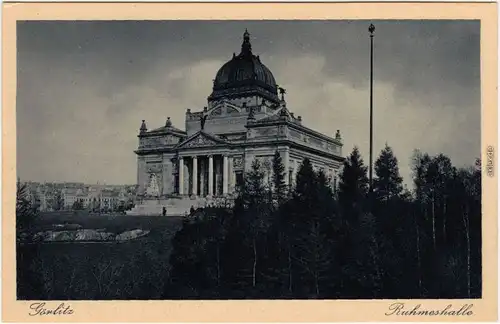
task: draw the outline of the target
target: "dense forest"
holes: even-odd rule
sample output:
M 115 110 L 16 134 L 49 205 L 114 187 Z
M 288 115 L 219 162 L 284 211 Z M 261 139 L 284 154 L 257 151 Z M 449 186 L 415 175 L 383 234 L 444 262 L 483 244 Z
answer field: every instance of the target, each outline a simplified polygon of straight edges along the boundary
M 311 299 L 412 298 L 481 298 L 481 173 L 478 159 L 474 168 L 455 168 L 445 155 L 430 156 L 416 151 L 412 160 L 414 192 L 404 189 L 398 167 L 398 162 L 391 148 L 386 146 L 375 162 L 373 189 L 369 190 L 367 169 L 356 147 L 345 161 L 337 190 L 332 189 L 324 173 L 314 171 L 309 159 L 304 159 L 292 190 L 285 185 L 283 164 L 278 153 L 274 155 L 272 184 L 265 186 L 263 168 L 256 159 L 232 209 L 222 207 L 199 210 L 185 220 L 182 228 L 174 238 L 170 277 L 163 297 L 169 299 Z
M 332 188 L 330 179 L 321 171 L 316 172 L 308 159 L 303 160 L 294 184 L 290 189 L 285 183 L 285 168 L 278 153 L 273 157 L 271 183 L 264 181 L 264 167 L 256 160 L 245 177 L 234 204 L 198 209 L 185 219 L 171 241 L 152 237 L 148 243 L 127 246 L 122 252 L 99 248 L 81 258 L 75 252 L 57 253 L 54 260 L 44 257 L 39 246 L 18 244 L 18 299 L 334 299 L 395 298 L 481 298 L 481 167 L 479 159 L 474 167 L 456 168 L 449 158 L 441 154 L 433 156 L 416 151 L 412 159 L 413 191 L 407 190 L 399 173 L 398 162 L 391 148 L 386 145 L 374 164 L 375 177 L 370 191 L 366 165 L 356 147 L 345 160 L 337 188 Z M 25 197 L 23 185 L 18 185 L 17 202 L 17 224 L 18 242 L 28 232 L 38 214 Z M 55 274 L 69 277 L 56 283 Z

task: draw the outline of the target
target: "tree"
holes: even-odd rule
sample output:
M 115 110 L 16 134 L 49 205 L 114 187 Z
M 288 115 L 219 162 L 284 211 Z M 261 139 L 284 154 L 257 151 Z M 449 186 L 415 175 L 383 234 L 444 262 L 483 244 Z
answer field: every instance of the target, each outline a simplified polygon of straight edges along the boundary
M 273 186 L 274 200 L 280 205 L 286 197 L 287 193 L 287 186 L 285 182 L 285 178 L 286 172 L 285 168 L 282 162 L 281 154 L 276 150 L 272 162 L 273 173 L 272 178 Z
M 28 198 L 28 189 L 26 184 L 22 184 L 19 179 L 17 182 L 16 199 L 16 227 L 18 234 L 26 231 L 30 231 L 33 225 L 33 223 L 38 213 L 37 207 L 32 205 L 32 202 Z
M 442 154 L 439 154 L 431 159 L 426 172 L 425 178 L 427 186 L 430 203 L 432 226 L 432 233 L 434 249 L 436 249 L 436 246 L 439 240 L 446 241 L 447 233 L 446 229 L 447 223 L 447 202 L 450 195 L 451 194 L 449 186 L 456 171 L 448 157 Z
M 307 205 L 302 207 L 308 209 L 312 207 L 311 205 L 313 202 L 313 196 L 317 189 L 317 182 L 316 175 L 313 169 L 311 162 L 308 158 L 305 158 L 302 163 L 297 173 L 296 180 L 296 184 L 295 189 L 293 193 L 293 198 L 295 201 L 307 204 Z
M 184 221 L 181 230 L 177 232 L 172 242 L 173 246 L 173 251 L 170 258 L 171 269 L 170 274 L 170 283 L 166 288 L 164 297 L 201 298 L 222 298 L 224 290 L 224 270 L 225 260 L 232 261 L 223 252 L 222 246 L 226 237 L 228 220 L 232 217 L 227 209 L 219 208 L 206 208 L 202 210 L 197 210 L 194 214 Z
M 316 177 L 318 189 L 318 202 L 322 204 L 322 205 L 326 211 L 326 215 L 327 217 L 331 216 L 334 212 L 335 207 L 334 200 L 335 195 L 331 186 L 330 185 L 330 179 L 328 178 L 323 170 L 318 170 Z
M 368 187 L 367 169 L 365 166 L 362 158 L 357 147 L 355 147 L 350 155 L 344 162 L 343 169 L 340 175 L 339 190 L 338 197 L 339 195 L 339 203 L 343 210 L 346 216 L 350 214 L 351 218 L 356 217 L 353 212 L 360 213 L 363 209 L 363 203 L 367 197 Z
M 323 171 L 315 172 L 310 160 L 306 158 L 302 163 L 297 174 L 297 180 L 290 204 L 290 210 L 284 222 L 287 226 L 287 235 L 289 243 L 289 249 L 291 256 L 291 269 L 293 276 L 293 288 L 295 296 L 319 298 L 325 295 L 330 285 L 332 250 L 332 238 L 333 200 L 333 194 Z
M 21 183 L 19 178 L 16 185 L 16 263 L 17 297 L 20 299 L 27 299 L 34 294 L 38 297 L 42 297 L 44 292 L 43 286 L 43 282 L 40 277 L 40 274 L 34 266 L 34 262 L 39 256 L 39 244 L 23 244 L 31 241 L 34 233 L 34 223 L 38 215 L 38 210 L 28 198 L 28 189 L 26 184 Z
M 232 280 L 236 286 L 245 287 L 249 286 L 251 291 L 257 293 L 259 283 L 257 278 L 259 273 L 261 249 L 264 245 L 261 240 L 267 231 L 271 223 L 272 207 L 269 197 L 269 191 L 264 184 L 264 179 L 265 173 L 262 165 L 259 160 L 255 159 L 252 163 L 251 170 L 245 174 L 243 187 L 238 196 L 235 203 L 233 224 L 230 229 L 230 240 L 226 242 L 228 248 L 234 249 L 239 245 L 241 250 L 237 252 L 239 255 L 234 255 L 235 263 L 232 265 L 235 276 Z M 247 278 L 251 279 L 249 283 Z
M 400 195 L 402 191 L 402 182 L 403 180 L 399 173 L 398 160 L 394 155 L 392 149 L 386 144 L 385 148 L 381 152 L 375 163 L 375 171 L 376 177 L 374 180 L 374 195 L 378 201 L 388 201 L 392 198 Z
M 466 274 L 466 297 L 471 298 L 474 287 L 478 285 L 473 283 L 473 279 L 474 274 L 480 272 L 481 264 L 477 260 L 481 258 L 481 220 L 481 174 L 480 163 L 475 164 L 479 166 L 475 168 L 460 168 L 456 174 L 456 179 L 459 184 L 459 190 L 457 199 L 460 203 L 461 207 L 461 215 L 463 238 L 465 249 L 462 259 L 464 260 L 461 264 L 465 264 Z
M 56 192 L 54 194 L 52 205 L 53 210 L 59 211 L 64 209 L 64 199 L 61 190 L 56 190 Z
M 480 276 L 481 270 L 480 262 L 481 258 L 480 238 L 481 234 L 481 216 L 480 191 L 472 188 L 480 188 L 480 162 L 476 161 L 476 168 L 458 169 L 453 166 L 450 159 L 442 153 L 431 157 L 417 151 L 414 155 L 415 211 L 420 251 L 426 251 L 419 254 L 422 273 L 421 286 L 424 294 L 428 297 L 439 296 L 443 297 L 479 295 L 481 282 Z
M 245 174 L 244 182 L 233 208 L 221 209 L 187 219 L 173 241 L 174 249 L 171 259 L 170 284 L 166 290 L 169 298 L 224 299 L 254 298 L 259 299 L 292 298 L 426 298 L 481 297 L 481 169 L 466 168 L 457 170 L 445 155 L 432 156 L 416 152 L 413 165 L 415 192 L 402 188 L 396 158 L 388 146 L 376 161 L 375 204 L 368 205 L 366 168 L 356 147 L 346 160 L 340 179 L 338 204 L 324 172 L 314 169 L 310 159 L 304 159 L 297 174 L 295 187 L 281 204 L 276 204 L 270 190 L 263 179 L 265 173 L 258 161 L 253 161 L 251 170 Z M 280 165 L 277 155 L 272 167 Z M 270 185 L 283 183 L 273 178 Z
M 76 211 L 77 210 L 82 210 L 84 209 L 83 202 L 80 200 L 76 200 L 73 204 L 72 209 Z
M 371 211 L 374 217 L 372 221 L 373 227 L 369 232 L 370 242 L 372 251 L 378 249 L 378 253 L 373 254 L 377 262 L 372 264 L 376 266 L 375 271 L 375 286 L 389 293 L 399 289 L 398 285 L 394 285 L 394 278 L 400 278 L 402 265 L 408 257 L 409 251 L 404 248 L 410 245 L 407 239 L 410 235 L 408 229 L 413 229 L 412 218 L 409 214 L 407 206 L 408 202 L 403 199 L 403 188 L 402 184 L 403 180 L 399 173 L 398 161 L 391 148 L 387 144 L 381 152 L 375 163 L 375 176 L 373 187 L 373 196 L 374 200 L 371 207 Z M 400 253 L 399 250 L 404 250 L 406 251 Z M 399 217 L 394 215 L 405 215 Z M 365 222 L 366 225 L 371 222 Z

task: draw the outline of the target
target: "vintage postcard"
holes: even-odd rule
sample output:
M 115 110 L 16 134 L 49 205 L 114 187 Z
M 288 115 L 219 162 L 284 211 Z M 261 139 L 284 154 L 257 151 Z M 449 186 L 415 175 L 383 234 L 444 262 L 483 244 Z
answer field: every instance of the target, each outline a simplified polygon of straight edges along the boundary
M 5 3 L 3 25 L 3 175 L 2 220 L 3 320 L 9 322 L 207 322 L 494 321 L 497 317 L 497 4 L 488 3 Z

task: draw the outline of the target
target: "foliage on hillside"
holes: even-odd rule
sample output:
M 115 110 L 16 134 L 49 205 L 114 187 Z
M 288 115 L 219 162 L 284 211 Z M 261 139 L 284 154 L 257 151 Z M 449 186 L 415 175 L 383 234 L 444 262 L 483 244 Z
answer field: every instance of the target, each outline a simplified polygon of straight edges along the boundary
M 375 178 L 372 197 L 368 189 L 367 169 L 357 147 L 346 160 L 340 178 L 338 196 L 333 193 L 325 174 L 314 171 L 310 161 L 305 158 L 298 172 L 294 189 L 288 194 L 282 194 L 284 170 L 280 165 L 279 155 L 275 155 L 273 182 L 266 186 L 260 164 L 256 160 L 245 178 L 245 183 L 233 209 L 222 208 L 198 211 L 197 216 L 187 220 L 175 237 L 170 261 L 172 271 L 163 297 L 169 299 L 186 299 L 327 298 L 477 298 L 481 296 L 481 183 L 480 170 L 472 168 L 456 168 L 445 155 L 432 156 L 416 152 L 413 161 L 415 191 L 411 192 L 403 188 L 397 160 L 390 147 L 386 146 L 375 163 Z

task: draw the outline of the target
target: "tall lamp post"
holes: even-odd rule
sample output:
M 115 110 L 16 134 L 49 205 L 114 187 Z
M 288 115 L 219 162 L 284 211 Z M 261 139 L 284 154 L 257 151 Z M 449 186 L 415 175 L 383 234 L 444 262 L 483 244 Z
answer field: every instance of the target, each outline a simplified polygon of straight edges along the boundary
M 375 27 L 373 24 L 370 24 L 368 30 L 370 34 L 370 126 L 369 161 L 369 192 L 371 196 L 373 189 L 373 42 Z

